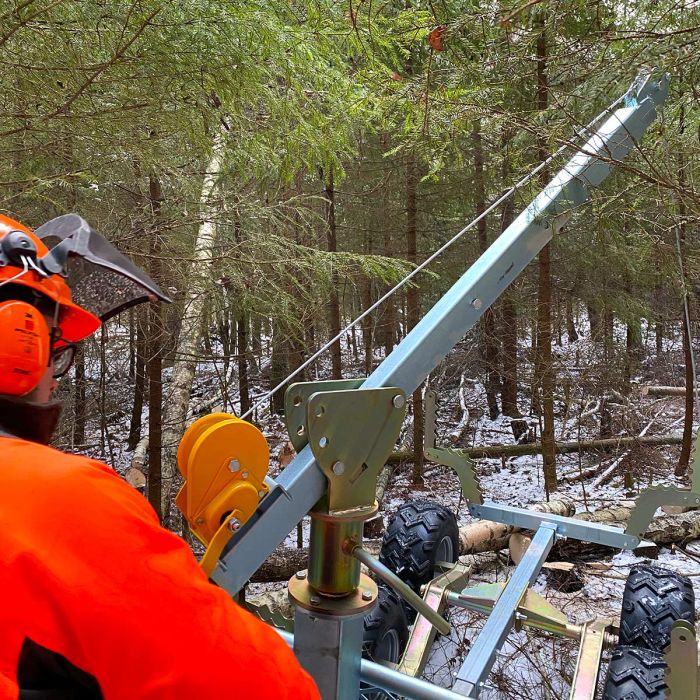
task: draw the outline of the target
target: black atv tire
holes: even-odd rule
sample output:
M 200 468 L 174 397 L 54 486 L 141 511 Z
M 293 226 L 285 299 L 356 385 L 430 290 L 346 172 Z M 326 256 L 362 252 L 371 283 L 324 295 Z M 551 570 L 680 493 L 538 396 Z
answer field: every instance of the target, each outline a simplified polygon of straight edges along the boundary
M 602 700 L 666 700 L 668 687 L 665 680 L 667 666 L 662 654 L 657 651 L 628 646 L 617 646 L 613 651 L 609 664 L 603 693 Z
M 619 645 L 624 646 L 632 646 L 662 652 L 669 643 L 672 624 L 675 620 L 686 620 L 693 625 L 695 618 L 695 601 L 692 583 L 688 578 L 658 566 L 643 565 L 633 567 L 627 580 L 623 597 L 620 624 Z
M 384 585 L 379 585 L 377 605 L 364 617 L 363 650 L 363 656 L 374 661 L 388 661 L 394 663 L 398 663 L 407 643 L 409 635 L 407 619 L 401 599 L 395 592 Z
M 455 515 L 447 507 L 427 501 L 411 501 L 401 506 L 389 522 L 384 535 L 379 560 L 395 573 L 415 591 L 419 594 L 420 587 L 434 578 L 436 561 L 444 560 L 454 564 L 459 554 L 459 534 Z

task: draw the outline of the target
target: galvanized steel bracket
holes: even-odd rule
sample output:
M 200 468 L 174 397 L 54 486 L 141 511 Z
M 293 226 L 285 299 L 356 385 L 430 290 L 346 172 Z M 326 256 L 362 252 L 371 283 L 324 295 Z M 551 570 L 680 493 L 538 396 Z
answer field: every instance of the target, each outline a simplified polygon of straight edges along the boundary
M 369 389 L 353 388 L 347 380 L 340 382 L 306 383 L 291 385 L 284 400 L 294 408 L 291 426 L 298 423 L 297 438 L 305 437 L 319 466 L 328 480 L 328 492 L 323 507 L 331 514 L 374 507 L 377 478 L 396 442 L 406 411 L 406 398 L 403 390 L 391 387 Z M 299 411 L 303 406 L 305 415 L 302 422 Z M 361 383 L 361 379 L 348 381 Z
M 659 486 L 646 489 L 638 497 L 630 517 L 625 531 L 627 535 L 639 536 L 645 532 L 659 507 L 672 505 L 681 506 L 700 507 L 700 493 L 675 487 L 668 487 Z
M 668 667 L 667 676 L 667 683 L 671 700 L 695 700 L 698 696 L 699 687 L 698 674 L 698 651 L 694 626 L 685 620 L 675 620 L 672 626 L 670 643 L 665 652 L 664 657 Z
M 408 643 L 397 668 L 399 672 L 415 677 L 420 676 L 425 668 L 437 630 L 428 619 L 419 614 L 412 628 Z M 427 584 L 423 597 L 424 602 L 438 614 L 442 615 L 447 604 L 447 593 L 461 590 L 468 582 L 472 566 L 456 563 L 452 568 L 436 577 Z
M 309 397 L 316 392 L 347 390 L 359 388 L 365 380 L 361 378 L 355 379 L 319 381 L 315 382 L 302 382 L 291 384 L 285 392 L 285 421 L 290 440 L 296 452 L 300 452 L 308 443 L 307 406 Z

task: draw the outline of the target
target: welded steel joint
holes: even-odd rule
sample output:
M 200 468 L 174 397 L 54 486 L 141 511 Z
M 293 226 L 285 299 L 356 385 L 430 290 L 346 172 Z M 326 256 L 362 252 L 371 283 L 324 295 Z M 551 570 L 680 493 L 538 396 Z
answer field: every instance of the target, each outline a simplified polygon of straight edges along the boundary
M 406 411 L 406 396 L 403 390 L 392 387 L 368 389 L 355 388 L 362 379 L 311 383 L 298 383 L 290 386 L 285 396 L 287 412 L 287 425 L 292 442 L 298 451 L 308 443 L 319 466 L 328 480 L 328 491 L 324 501 L 317 509 L 340 514 L 352 511 L 374 509 L 377 478 L 396 442 Z

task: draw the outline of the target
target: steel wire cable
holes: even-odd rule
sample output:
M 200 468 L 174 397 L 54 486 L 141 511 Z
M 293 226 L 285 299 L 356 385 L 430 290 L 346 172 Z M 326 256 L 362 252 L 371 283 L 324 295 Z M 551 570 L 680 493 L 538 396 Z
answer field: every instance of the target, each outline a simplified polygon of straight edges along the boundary
M 538 173 L 573 145 L 569 140 L 498 198 L 481 213 L 402 279 L 398 283 L 364 311 L 274 387 L 257 400 L 241 417 L 242 420 L 247 418 L 264 405 L 266 401 L 331 347 L 361 321 L 415 277 L 484 218 L 526 184 Z M 598 123 L 622 102 L 628 98 L 631 90 L 615 100 L 586 125 L 575 132 L 574 138 L 581 138 L 590 132 L 591 128 Z

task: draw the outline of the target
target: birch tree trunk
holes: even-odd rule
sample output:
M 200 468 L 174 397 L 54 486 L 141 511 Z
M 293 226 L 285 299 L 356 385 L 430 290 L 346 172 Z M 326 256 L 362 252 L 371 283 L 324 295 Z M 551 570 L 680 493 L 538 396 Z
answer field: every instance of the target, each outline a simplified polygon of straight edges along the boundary
M 161 481 L 161 505 L 164 523 L 168 525 L 170 521 L 169 514 L 175 477 L 177 473 L 176 460 L 177 447 L 184 431 L 191 389 L 197 364 L 196 360 L 202 333 L 201 319 L 206 300 L 216 234 L 214 193 L 224 160 L 225 143 L 223 134 L 219 133 L 214 139 L 211 158 L 204 176 L 200 200 L 201 221 L 193 252 L 193 261 L 188 272 L 188 282 L 180 333 L 176 346 L 169 396 L 164 408 L 163 427 L 163 459 Z

